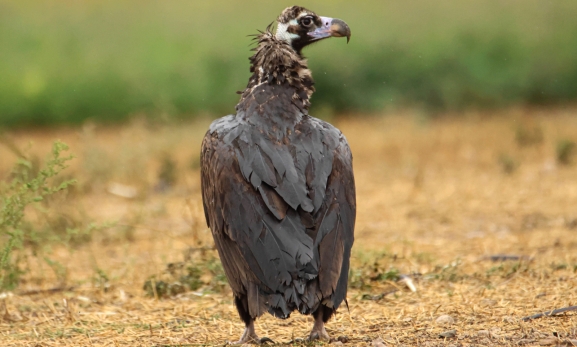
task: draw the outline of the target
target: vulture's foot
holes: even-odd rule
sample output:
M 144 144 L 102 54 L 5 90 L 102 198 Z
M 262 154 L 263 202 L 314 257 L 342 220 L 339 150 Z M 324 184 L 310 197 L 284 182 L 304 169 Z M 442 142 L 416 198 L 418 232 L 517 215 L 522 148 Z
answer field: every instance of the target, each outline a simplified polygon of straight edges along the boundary
M 247 339 L 241 338 L 241 340 L 234 342 L 228 342 L 228 345 L 235 345 L 254 344 L 259 345 L 264 344 L 268 344 L 268 343 L 272 344 L 276 343 L 273 340 L 267 337 L 259 338 L 257 336 L 256 340 L 255 338 Z
M 271 339 L 267 337 L 259 338 L 256 336 L 252 338 L 245 339 L 244 334 L 240 341 L 232 342 L 228 342 L 229 345 L 237 345 L 252 344 L 256 344 L 258 345 L 270 343 L 270 344 L 274 344 L 275 342 Z
M 324 340 L 329 341 L 330 337 L 327 332 L 324 326 L 324 323 L 322 319 L 322 315 L 319 315 L 319 316 L 315 318 L 315 322 L 312 330 L 309 336 L 309 341 L 318 340 Z
M 259 338 L 256 333 L 254 327 L 254 322 L 251 322 L 245 329 L 245 330 L 239 341 L 234 342 L 230 342 L 227 344 L 232 345 L 254 344 L 258 344 L 273 343 L 274 345 L 274 341 L 267 337 Z
M 320 330 L 312 330 L 309 336 L 309 341 L 320 340 L 330 341 L 330 337 L 324 328 Z
M 243 334 L 239 340 L 235 342 L 229 342 L 228 344 L 232 345 L 253 344 L 257 344 L 260 342 L 260 338 L 257 335 L 254 328 L 254 322 L 251 321 L 249 325 L 247 325 Z

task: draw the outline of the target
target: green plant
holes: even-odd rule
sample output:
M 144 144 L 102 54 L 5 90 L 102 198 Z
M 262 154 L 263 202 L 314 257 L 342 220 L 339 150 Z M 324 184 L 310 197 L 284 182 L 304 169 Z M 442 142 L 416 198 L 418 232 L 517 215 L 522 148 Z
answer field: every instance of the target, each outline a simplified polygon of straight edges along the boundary
M 364 289 L 368 289 L 374 284 L 379 282 L 398 281 L 400 278 L 401 271 L 393 265 L 398 256 L 381 251 L 375 252 L 360 252 L 353 255 L 354 263 L 349 272 L 348 284 L 351 288 Z
M 530 127 L 529 126 L 519 125 L 516 130 L 515 135 L 515 139 L 518 145 L 522 147 L 537 145 L 542 144 L 544 137 L 542 128 L 538 126 L 534 126 Z
M 107 292 L 110 286 L 110 279 L 107 273 L 102 269 L 98 267 L 94 269 L 94 273 L 92 279 L 93 283 L 95 287 L 100 289 L 103 292 Z
M 503 171 L 503 172 L 507 174 L 511 174 L 517 169 L 519 165 L 517 161 L 510 155 L 508 154 L 503 153 L 499 156 L 498 161 Z
M 72 156 L 61 157 L 62 153 L 68 150 L 68 146 L 60 142 L 55 142 L 52 148 L 51 157 L 41 169 L 36 170 L 32 162 L 24 157 L 19 158 L 14 168 L 12 176 L 12 182 L 0 190 L 0 240 L 3 244 L 0 253 L 0 289 L 14 289 L 18 284 L 19 278 L 25 271 L 22 267 L 22 262 L 25 257 L 24 253 L 15 255 L 15 250 L 23 250 L 24 246 L 30 245 L 36 253 L 43 237 L 33 223 L 27 219 L 27 210 L 31 207 L 41 208 L 42 202 L 61 191 L 67 189 L 75 180 L 65 180 L 55 184 L 55 177 L 67 167 L 67 162 L 71 160 Z M 58 277 L 62 278 L 66 276 L 65 271 L 61 265 L 45 258 L 48 265 L 56 271 Z
M 373 279 L 376 281 L 396 281 L 400 279 L 400 271 L 395 268 L 391 268 L 386 271 L 381 273 L 378 273 L 376 277 Z
M 199 290 L 203 287 L 203 291 L 218 292 L 222 292 L 228 287 L 226 277 L 221 263 L 214 253 L 210 252 L 195 259 L 189 259 L 184 262 L 172 263 L 168 264 L 164 272 L 159 275 L 153 275 L 148 278 L 143 285 L 143 289 L 148 296 L 160 298 L 174 296 L 189 291 Z
M 571 164 L 573 160 L 573 156 L 575 155 L 576 149 L 577 146 L 575 142 L 569 140 L 563 139 L 565 140 L 561 140 L 557 143 L 556 152 L 556 157 L 558 162 L 563 165 L 567 165 Z
M 434 272 L 430 275 L 431 277 L 441 281 L 456 282 L 468 277 L 469 275 L 462 272 L 461 267 L 462 263 L 460 259 L 456 259 L 456 260 L 448 264 L 443 266 L 437 265 Z

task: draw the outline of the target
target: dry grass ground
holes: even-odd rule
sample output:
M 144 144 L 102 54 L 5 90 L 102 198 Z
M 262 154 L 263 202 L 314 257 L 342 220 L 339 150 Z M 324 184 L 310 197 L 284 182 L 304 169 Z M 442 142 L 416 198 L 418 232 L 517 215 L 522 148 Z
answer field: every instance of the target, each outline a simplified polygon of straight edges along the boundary
M 332 337 L 348 336 L 345 345 L 378 346 L 379 339 L 387 346 L 497 346 L 577 344 L 577 316 L 575 312 L 523 322 L 521 317 L 577 304 L 577 165 L 559 164 L 557 145 L 564 139 L 577 141 L 576 109 L 538 110 L 515 109 L 500 115 L 475 114 L 431 121 L 410 113 L 380 118 L 344 118 L 334 121 L 347 136 L 353 151 L 358 194 L 358 212 L 352 286 L 348 298 L 350 311 L 343 306 L 327 328 Z M 91 127 L 76 129 L 14 131 L 7 135 L 23 149 L 32 140 L 31 153 L 46 153 L 53 139 L 59 138 L 68 143 L 77 157 L 67 173 L 79 179 L 77 186 L 61 202 L 57 210 L 71 219 L 115 223 L 101 231 L 95 231 L 91 242 L 72 247 L 54 247 L 51 255 L 68 269 L 59 279 L 39 260 L 20 288 L 0 301 L 0 338 L 2 346 L 145 346 L 216 345 L 239 338 L 243 328 L 233 308 L 230 290 L 197 290 L 166 299 L 148 298 L 142 288 L 148 276 L 164 272 L 167 263 L 180 262 L 191 249 L 211 244 L 202 212 L 199 182 L 198 157 L 200 141 L 209 121 L 176 126 L 135 121 L 121 128 Z M 256 322 L 259 333 L 281 343 L 306 336 L 312 324 L 310 318 L 297 314 L 285 321 L 266 316 Z M 402 283 L 385 280 L 390 273 L 411 274 L 418 291 L 412 292 Z M 169 190 L 162 190 L 157 175 L 162 169 L 177 180 Z M 498 254 L 521 256 L 520 260 L 492 261 L 486 257 Z M 14 160 L 1 160 L 0 174 L 7 174 Z M 1 147 L 0 157 L 15 159 L 12 153 Z M 455 337 L 439 338 L 440 333 L 455 329 Z M 51 287 L 68 289 L 50 293 Z M 127 191 L 133 198 L 119 197 Z M 447 314 L 444 324 L 437 319 Z

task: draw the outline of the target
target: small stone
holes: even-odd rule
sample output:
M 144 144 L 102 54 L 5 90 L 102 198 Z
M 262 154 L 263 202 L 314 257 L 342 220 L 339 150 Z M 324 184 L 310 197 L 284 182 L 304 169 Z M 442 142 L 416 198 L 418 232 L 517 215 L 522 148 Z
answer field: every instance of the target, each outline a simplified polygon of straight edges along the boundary
M 547 346 L 556 345 L 558 341 L 559 340 L 551 338 L 549 339 L 545 339 L 539 340 L 539 345 L 543 346 Z
M 372 346 L 375 347 L 386 347 L 386 345 L 383 340 L 383 339 L 379 337 L 379 338 L 373 340 L 372 342 Z
M 488 337 L 490 334 L 491 333 L 487 330 L 481 330 L 477 332 L 478 336 L 483 337 Z
M 437 324 L 442 325 L 450 325 L 455 323 L 455 321 L 451 316 L 447 315 L 440 315 L 435 321 Z
M 444 338 L 453 338 L 455 337 L 457 332 L 454 329 L 452 330 L 445 331 L 439 334 L 439 337 Z

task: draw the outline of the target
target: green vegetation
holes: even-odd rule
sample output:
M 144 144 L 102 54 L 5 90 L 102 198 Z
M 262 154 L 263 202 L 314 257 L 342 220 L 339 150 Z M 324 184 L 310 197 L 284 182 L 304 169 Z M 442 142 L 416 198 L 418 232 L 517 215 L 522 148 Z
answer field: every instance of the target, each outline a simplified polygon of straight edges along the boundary
M 515 158 L 508 154 L 504 153 L 503 153 L 499 155 L 498 160 L 499 163 L 503 172 L 507 174 L 511 174 L 518 168 L 519 164 L 516 160 Z
M 571 164 L 573 160 L 573 156 L 575 155 L 577 144 L 570 140 L 564 139 L 557 142 L 556 153 L 557 161 L 563 165 L 567 165 Z
M 221 263 L 214 250 L 202 249 L 201 256 L 188 259 L 184 262 L 172 263 L 168 264 L 166 269 L 162 274 L 150 276 L 144 283 L 143 288 L 148 296 L 160 298 L 174 296 L 189 291 L 201 290 L 211 292 L 221 292 L 228 288 L 227 280 Z
M 18 158 L 6 180 L 0 180 L 0 291 L 14 289 L 25 282 L 38 284 L 48 279 L 55 279 L 62 289 L 68 284 L 68 264 L 58 261 L 54 255 L 55 250 L 65 250 L 72 253 L 77 246 L 93 241 L 94 234 L 108 226 L 94 224 L 80 211 L 74 208 L 77 181 L 63 172 L 68 166 L 74 156 L 63 154 L 70 149 L 67 145 L 59 141 L 54 142 L 49 156 L 44 163 L 36 156 L 21 150 L 6 136 L 0 133 L 0 143 L 10 150 Z M 98 283 L 103 284 L 109 280 L 102 270 L 96 268 Z M 52 275 L 45 274 L 46 267 Z
M 45 261 L 54 271 L 59 279 L 64 279 L 66 270 L 62 265 L 48 258 L 44 247 L 48 241 L 57 242 L 70 241 L 76 238 L 84 236 L 78 229 L 67 228 L 63 230 L 52 230 L 48 232 L 42 227 L 38 227 L 30 215 L 26 213 L 27 208 L 34 207 L 41 213 L 47 215 L 47 208 L 51 197 L 60 191 L 66 190 L 75 180 L 56 181 L 57 176 L 66 167 L 66 163 L 73 157 L 61 157 L 61 153 L 68 149 L 67 145 L 55 141 L 52 151 L 52 157 L 46 163 L 45 167 L 41 169 L 35 166 L 32 161 L 28 160 L 24 157 L 20 158 L 14 168 L 12 184 L 0 187 L 0 290 L 16 288 L 22 274 L 27 272 L 23 267 L 27 262 L 24 246 L 30 250 L 34 256 Z M 22 250 L 18 255 L 13 254 L 15 249 Z M 49 218 L 46 219 L 49 226 Z
M 36 125 L 60 123 L 78 123 L 89 117 L 104 121 L 118 121 L 137 113 L 160 118 L 183 118 L 205 113 L 216 115 L 231 113 L 238 97 L 234 92 L 243 89 L 248 77 L 249 35 L 267 26 L 285 5 L 263 0 L 230 3 L 221 0 L 206 2 L 177 0 L 168 2 L 127 0 L 121 2 L 88 0 L 80 2 L 57 2 L 7 1 L 0 5 L 0 125 Z M 505 2 L 490 0 L 427 2 L 366 1 L 362 3 L 323 0 L 299 2 L 321 14 L 343 18 L 351 25 L 353 35 L 348 47 L 343 40 L 333 39 L 306 51 L 318 86 L 314 104 L 317 114 L 350 111 L 367 111 L 406 106 L 435 110 L 458 109 L 466 107 L 500 107 L 515 103 L 540 104 L 573 101 L 577 98 L 577 20 L 577 3 L 568 1 L 547 2 L 520 0 Z

